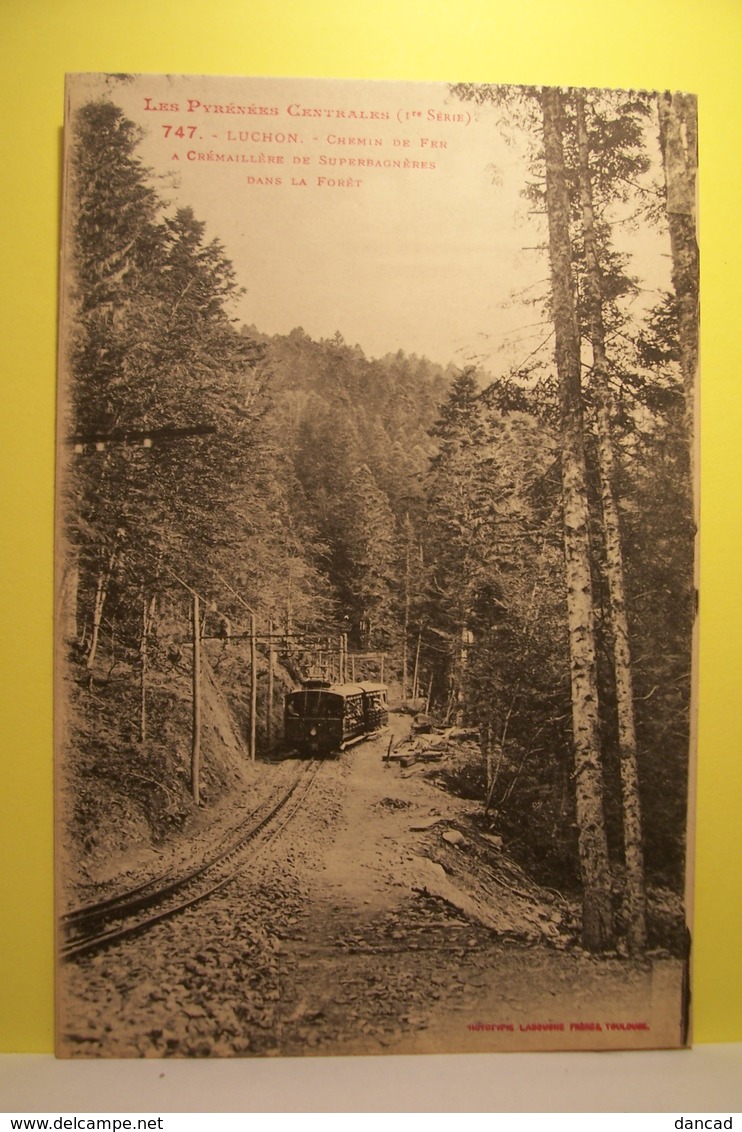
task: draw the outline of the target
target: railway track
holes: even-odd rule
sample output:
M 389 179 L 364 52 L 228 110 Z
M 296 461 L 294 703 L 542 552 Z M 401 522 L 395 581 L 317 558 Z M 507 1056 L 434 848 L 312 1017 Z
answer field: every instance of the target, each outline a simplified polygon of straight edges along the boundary
M 252 862 L 285 827 L 301 807 L 320 770 L 322 760 L 313 760 L 303 766 L 297 778 L 277 801 L 272 800 L 256 808 L 234 832 L 236 840 L 192 871 L 179 875 L 171 871 L 122 893 L 66 913 L 60 920 L 62 940 L 59 950 L 60 957 L 67 960 L 77 958 L 128 937 L 134 936 L 196 904 L 225 887 L 246 863 Z M 257 846 L 252 843 L 260 839 Z

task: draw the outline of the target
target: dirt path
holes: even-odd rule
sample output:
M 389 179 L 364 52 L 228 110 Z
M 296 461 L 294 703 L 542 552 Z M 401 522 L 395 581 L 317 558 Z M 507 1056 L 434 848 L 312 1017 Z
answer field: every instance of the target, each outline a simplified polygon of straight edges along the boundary
M 473 1051 L 495 1048 L 592 1046 L 598 1036 L 605 1047 L 675 1041 L 677 1017 L 659 1032 L 657 1002 L 666 996 L 676 1002 L 679 965 L 672 961 L 632 963 L 616 958 L 595 959 L 579 950 L 554 948 L 547 933 L 523 930 L 523 925 L 549 926 L 548 914 L 534 896 L 532 906 L 504 887 L 499 908 L 482 908 L 480 879 L 475 861 L 467 860 L 468 839 L 450 844 L 444 836 L 466 827 L 472 807 L 435 789 L 424 779 L 383 761 L 383 741 L 358 746 L 341 764 L 331 764 L 319 785 L 334 813 L 329 837 L 320 829 L 303 831 L 316 851 L 295 856 L 296 877 L 305 899 L 296 923 L 280 945 L 280 1049 L 285 1054 Z M 496 935 L 481 922 L 480 912 L 509 929 Z M 653 1028 L 607 1031 L 606 1023 Z M 429 893 L 445 891 L 457 906 Z M 314 808 L 304 820 L 317 820 Z M 602 1028 L 571 1030 L 571 1025 Z
M 365 743 L 322 765 L 300 811 L 256 851 L 251 867 L 217 896 L 150 932 L 64 969 L 67 1004 L 62 1051 L 73 1056 L 221 1056 L 480 1051 L 498 1048 L 590 1048 L 597 1039 L 604 1048 L 674 1044 L 677 1040 L 680 964 L 671 958 L 631 962 L 614 957 L 595 959 L 568 943 L 561 910 L 504 857 L 477 838 L 470 805 L 436 789 L 418 773 L 384 761 L 388 738 Z M 396 735 L 406 732 L 410 720 L 394 718 Z

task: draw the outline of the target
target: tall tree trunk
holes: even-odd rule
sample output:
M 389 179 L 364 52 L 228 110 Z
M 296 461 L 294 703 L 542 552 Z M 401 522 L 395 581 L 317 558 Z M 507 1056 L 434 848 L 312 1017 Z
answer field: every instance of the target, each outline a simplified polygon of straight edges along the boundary
M 580 377 L 580 344 L 576 316 L 569 227 L 569 203 L 563 152 L 564 115 L 561 92 L 555 88 L 545 88 L 541 96 L 546 167 L 546 196 L 548 217 L 552 315 L 555 330 L 557 370 L 560 388 L 562 494 L 571 680 L 576 804 L 579 855 L 583 893 L 583 943 L 594 952 L 610 946 L 614 938 L 609 862 L 603 808 L 603 780 L 600 754 L 597 676 L 585 464 L 583 412 Z
M 585 302 L 593 355 L 592 385 L 596 407 L 595 415 L 608 588 L 608 616 L 612 636 L 623 809 L 623 822 L 626 875 L 625 904 L 628 944 L 632 952 L 642 951 L 646 944 L 646 900 L 639 786 L 630 645 L 625 593 L 623 560 L 618 510 L 613 489 L 614 456 L 609 415 L 608 365 L 605 346 L 601 273 L 595 224 L 584 96 L 579 92 L 576 96 L 576 116 L 579 162 L 579 183 L 585 258 Z
M 658 96 L 659 131 L 666 186 L 666 206 L 672 253 L 672 279 L 679 310 L 679 339 L 686 406 L 686 422 L 689 439 L 693 440 L 694 406 L 698 360 L 699 262 L 696 225 L 697 126 L 697 104 L 694 96 L 681 93 L 664 92 Z
M 116 562 L 117 555 L 115 551 L 110 555 L 105 570 L 100 570 L 97 578 L 93 612 L 91 642 L 86 661 L 87 670 L 91 670 L 95 661 L 103 615 L 108 589 Z

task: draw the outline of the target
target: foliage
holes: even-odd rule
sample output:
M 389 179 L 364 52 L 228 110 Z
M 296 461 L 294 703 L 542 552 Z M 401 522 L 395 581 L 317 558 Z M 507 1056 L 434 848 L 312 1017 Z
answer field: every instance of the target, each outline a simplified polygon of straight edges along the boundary
M 568 650 L 561 540 L 559 406 L 550 344 L 517 372 L 497 375 L 447 369 L 402 351 L 373 360 L 340 336 L 316 342 L 301 329 L 270 337 L 254 327 L 237 328 L 231 312 L 241 290 L 226 252 L 188 208 L 170 209 L 137 156 L 138 130 L 109 102 L 83 107 L 74 126 L 71 330 L 67 342 L 69 434 L 83 440 L 64 477 L 65 512 L 79 580 L 76 596 L 78 661 L 102 683 L 94 642 L 96 618 L 133 665 L 140 643 L 143 600 L 155 594 L 161 649 L 182 649 L 190 587 L 209 598 L 208 625 L 223 615 L 244 628 L 247 605 L 282 629 L 349 633 L 351 649 L 385 649 L 391 681 L 415 672 L 437 718 L 479 727 L 482 765 L 469 779 L 509 849 L 554 884 L 573 886 L 577 879 Z M 611 384 L 610 412 L 633 653 L 642 804 L 647 818 L 646 853 L 650 875 L 677 888 L 682 882 L 690 695 L 693 531 L 675 297 L 666 298 L 642 320 L 630 306 L 638 284 L 610 241 L 617 214 L 658 217 L 646 98 L 590 94 L 588 107 Z M 618 751 L 595 443 L 589 432 L 587 450 L 603 752 L 609 829 L 614 865 L 622 861 Z M 529 200 L 543 211 L 543 155 L 532 89 L 459 87 L 455 93 L 529 132 L 532 167 Z M 570 225 L 581 334 L 587 336 L 583 296 L 585 266 L 568 103 L 567 168 L 572 193 Z M 244 724 L 244 662 L 235 650 L 221 660 L 219 674 Z M 115 439 L 148 429 L 173 433 L 148 447 Z M 596 403 L 587 366 L 581 391 L 589 425 Z M 106 694 L 106 736 L 114 730 L 113 685 Z M 129 685 L 122 697 L 132 711 L 137 698 Z M 158 693 L 163 702 L 174 697 L 166 679 Z M 173 687 L 185 678 L 177 659 Z M 173 429 L 202 430 L 185 439 Z M 137 744 L 126 734 L 127 758 Z
M 632 649 L 642 805 L 646 818 L 645 850 L 649 874 L 677 887 L 682 886 L 689 732 L 690 652 L 693 611 L 693 530 L 687 444 L 682 423 L 683 391 L 680 370 L 677 297 L 667 295 L 643 321 L 632 306 L 639 285 L 611 244 L 615 224 L 667 224 L 657 174 L 656 103 L 649 95 L 582 91 L 586 108 L 603 318 L 609 350 L 610 418 L 616 463 L 615 491 L 620 515 Z M 515 838 L 524 857 L 568 881 L 574 863 L 573 806 L 564 792 L 569 772 L 569 711 L 556 532 L 550 543 L 548 509 L 542 505 L 539 517 L 549 564 L 542 585 L 546 632 L 532 631 L 518 616 L 518 605 L 510 596 L 496 642 L 483 651 L 479 684 L 470 683 L 463 702 L 475 718 L 477 696 L 490 708 L 482 754 L 490 759 L 496 781 L 490 791 L 500 827 Z M 587 441 L 601 714 L 601 744 L 606 777 L 606 802 L 614 865 L 622 860 L 622 831 L 615 693 L 598 476 L 597 446 L 590 432 Z M 523 192 L 537 212 L 546 210 L 537 89 L 463 85 L 453 89 L 457 95 L 499 116 L 503 131 L 528 132 L 531 177 Z M 506 416 L 530 412 L 547 431 L 557 426 L 559 411 L 548 361 L 536 354 L 520 372 L 501 376 L 486 389 L 486 400 Z M 569 191 L 571 260 L 581 337 L 585 343 L 591 337 L 585 307 L 586 272 L 573 104 L 569 92 L 563 92 L 565 171 Z M 585 366 L 581 394 L 590 430 L 597 410 L 590 370 Z M 532 558 L 520 557 L 516 577 L 527 579 Z M 552 485 L 551 502 L 555 502 L 553 468 L 544 467 L 543 486 Z M 515 650 L 526 641 L 533 650 L 535 666 Z M 504 599 L 503 572 L 498 562 L 496 600 Z M 506 720 L 509 738 L 504 747 L 497 745 Z M 472 574 L 467 567 L 459 580 L 465 589 Z M 553 317 L 551 297 L 545 297 L 545 315 Z M 476 522 L 483 522 L 486 511 L 476 506 Z M 535 705 L 549 704 L 541 719 Z M 507 679 L 514 668 L 519 679 Z

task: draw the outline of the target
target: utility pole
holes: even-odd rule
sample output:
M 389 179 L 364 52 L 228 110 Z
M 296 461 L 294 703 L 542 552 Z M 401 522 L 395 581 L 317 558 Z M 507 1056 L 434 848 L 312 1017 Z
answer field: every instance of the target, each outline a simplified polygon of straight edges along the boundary
M 415 656 L 412 685 L 412 697 L 413 699 L 417 698 L 418 692 L 419 659 L 420 655 L 422 632 L 422 626 L 419 626 Z
M 273 619 L 269 620 L 269 641 L 268 664 L 268 701 L 266 723 L 266 744 L 270 749 L 272 738 L 272 720 L 274 693 L 274 674 L 273 670 L 274 660 L 273 627 Z
M 145 744 L 147 735 L 146 694 L 148 663 L 148 624 L 147 593 L 143 590 L 142 597 L 142 632 L 140 650 L 140 743 Z
M 347 633 L 341 633 L 340 638 L 340 668 L 339 679 L 340 683 L 345 683 L 347 679 Z
M 250 668 L 251 672 L 250 683 L 250 725 L 249 756 L 251 761 L 255 761 L 256 755 L 257 696 L 257 662 L 256 629 L 255 615 L 251 612 L 250 617 Z
M 191 773 L 192 794 L 195 805 L 200 805 L 200 743 L 201 721 L 201 692 L 200 634 L 201 630 L 200 621 L 200 604 L 198 595 L 193 593 L 192 622 L 193 663 L 192 667 L 193 685 L 192 730 Z

